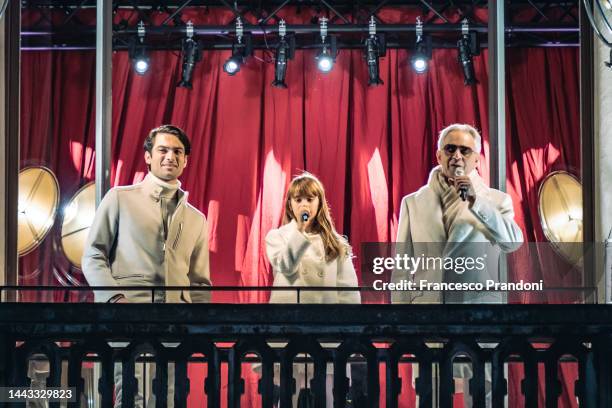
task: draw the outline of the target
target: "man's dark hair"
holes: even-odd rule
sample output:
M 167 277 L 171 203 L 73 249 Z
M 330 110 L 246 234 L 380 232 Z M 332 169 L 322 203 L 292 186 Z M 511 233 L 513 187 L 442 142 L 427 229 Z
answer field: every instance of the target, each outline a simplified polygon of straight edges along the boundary
M 145 140 L 143 146 L 144 150 L 152 155 L 152 150 L 155 142 L 155 138 L 157 134 L 161 133 L 165 133 L 175 135 L 180 141 L 184 145 L 185 151 L 185 155 L 189 155 L 191 150 L 191 145 L 190 141 L 188 137 L 184 131 L 178 127 L 173 125 L 163 125 L 158 127 L 151 130 Z

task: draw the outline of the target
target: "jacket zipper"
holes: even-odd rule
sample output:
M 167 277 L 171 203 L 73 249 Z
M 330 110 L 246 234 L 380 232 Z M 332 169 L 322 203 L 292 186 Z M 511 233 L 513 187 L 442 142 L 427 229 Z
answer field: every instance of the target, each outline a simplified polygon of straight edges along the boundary
M 182 232 L 183 224 L 184 223 L 180 222 L 178 227 L 178 231 L 172 247 L 173 251 L 174 250 L 176 249 Z

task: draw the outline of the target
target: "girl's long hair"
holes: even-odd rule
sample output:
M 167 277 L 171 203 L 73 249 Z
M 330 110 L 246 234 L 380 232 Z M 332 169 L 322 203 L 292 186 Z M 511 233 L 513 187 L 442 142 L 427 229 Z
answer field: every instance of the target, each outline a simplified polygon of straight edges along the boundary
M 293 212 L 291 206 L 291 199 L 297 197 L 318 197 L 319 201 L 319 208 L 312 225 L 313 232 L 320 234 L 324 245 L 326 262 L 330 262 L 338 257 L 345 257 L 350 255 L 351 250 L 347 240 L 335 230 L 329 207 L 326 200 L 323 186 L 319 180 L 313 175 L 307 172 L 304 172 L 294 178 L 291 182 L 287 192 L 285 204 L 285 213 L 283 219 L 283 224 L 287 224 L 292 220 L 297 218 Z

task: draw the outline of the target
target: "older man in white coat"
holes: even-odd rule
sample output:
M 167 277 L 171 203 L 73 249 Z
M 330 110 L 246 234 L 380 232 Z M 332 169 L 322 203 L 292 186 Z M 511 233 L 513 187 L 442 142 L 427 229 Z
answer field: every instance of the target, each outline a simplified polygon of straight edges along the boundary
M 408 280 L 434 282 L 477 282 L 482 283 L 486 280 L 497 280 L 498 252 L 510 252 L 519 248 L 523 240 L 522 232 L 514 220 L 514 213 L 511 199 L 508 194 L 488 187 L 476 171 L 481 149 L 481 136 L 471 125 L 453 124 L 440 131 L 436 155 L 438 164 L 430 173 L 428 183 L 417 191 L 404 197 L 401 204 L 397 237 L 398 250 L 411 256 L 437 256 L 447 260 L 469 257 L 475 259 L 486 255 L 486 268 L 473 267 L 467 271 L 463 268 L 439 268 L 439 263 L 431 262 L 434 266 L 414 271 L 395 269 L 391 280 L 398 282 L 404 279 Z M 455 291 L 449 293 L 396 291 L 391 295 L 394 303 L 495 303 L 500 301 L 498 294 L 482 292 L 463 293 Z
M 481 151 L 481 136 L 474 127 L 463 124 L 452 124 L 440 132 L 436 154 L 438 165 L 431 171 L 427 185 L 402 199 L 397 237 L 398 251 L 410 256 L 426 256 L 448 260 L 465 259 L 484 259 L 483 268 L 441 268 L 434 261 L 431 266 L 414 271 L 395 269 L 392 275 L 392 281 L 412 280 L 417 283 L 424 281 L 431 283 L 483 283 L 488 280 L 499 281 L 498 266 L 500 252 L 510 252 L 519 248 L 523 240 L 522 232 L 514 220 L 514 213 L 511 199 L 508 194 L 488 187 L 476 171 Z M 481 291 L 423 291 L 419 292 L 395 291 L 392 295 L 393 303 L 500 303 L 501 293 Z M 455 377 L 466 378 L 470 376 L 470 369 L 465 365 L 460 365 L 459 370 L 455 370 Z M 464 395 L 467 406 L 471 406 L 471 400 L 464 381 Z M 490 376 L 487 380 L 487 395 L 490 390 Z

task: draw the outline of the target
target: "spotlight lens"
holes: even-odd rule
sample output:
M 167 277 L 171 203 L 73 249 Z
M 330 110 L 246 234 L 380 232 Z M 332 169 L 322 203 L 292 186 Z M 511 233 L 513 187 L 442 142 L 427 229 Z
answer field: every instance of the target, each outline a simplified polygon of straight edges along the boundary
M 422 73 L 426 71 L 427 69 L 427 61 L 423 58 L 419 57 L 414 59 L 412 63 L 414 70 L 418 73 Z
M 325 73 L 330 72 L 333 66 L 333 62 L 331 58 L 328 56 L 320 56 L 318 60 L 318 69 L 323 72 Z
M 225 72 L 229 74 L 229 75 L 233 75 L 238 72 L 239 68 L 239 65 L 235 60 L 231 59 L 225 63 L 224 68 Z
M 147 72 L 149 68 L 149 64 L 146 60 L 140 59 L 141 60 L 136 60 L 135 65 L 134 63 L 135 70 L 137 73 L 141 75 Z

